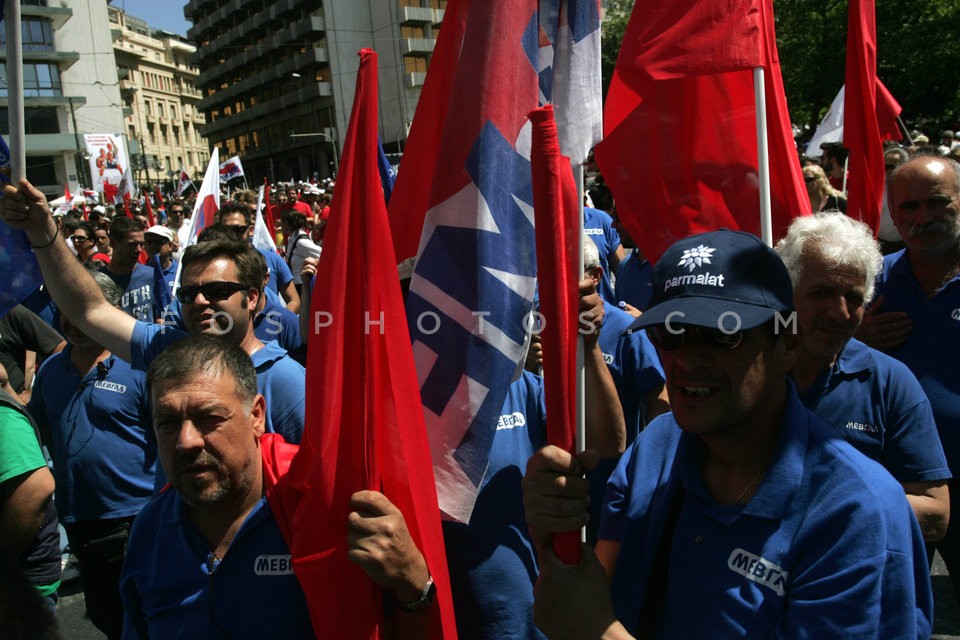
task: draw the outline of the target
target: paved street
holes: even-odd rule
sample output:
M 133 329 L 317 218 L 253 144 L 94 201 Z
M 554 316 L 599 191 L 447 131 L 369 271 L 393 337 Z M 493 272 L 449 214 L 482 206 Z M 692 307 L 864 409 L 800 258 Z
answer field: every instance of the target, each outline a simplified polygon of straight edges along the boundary
M 936 619 L 934 640 L 960 640 L 960 610 L 954 597 L 952 586 L 941 560 L 937 554 L 933 569 L 933 585 L 936 601 Z M 83 596 L 79 589 L 79 581 L 73 581 L 64 588 L 58 609 L 58 616 L 63 640 L 100 640 L 104 638 L 84 616 Z

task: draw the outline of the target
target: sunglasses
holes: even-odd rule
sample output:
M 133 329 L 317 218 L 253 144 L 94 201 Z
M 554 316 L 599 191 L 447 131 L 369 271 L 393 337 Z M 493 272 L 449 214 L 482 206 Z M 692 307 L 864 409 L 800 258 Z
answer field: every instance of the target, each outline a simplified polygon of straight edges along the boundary
M 647 328 L 647 336 L 656 348 L 666 351 L 675 351 L 683 345 L 687 331 L 692 330 L 696 332 L 700 340 L 709 347 L 720 350 L 731 350 L 737 348 L 742 343 L 743 331 L 728 333 L 718 329 L 695 326 L 685 326 L 680 329 L 669 329 L 664 325 L 656 325 Z
M 75 235 L 70 237 L 70 240 L 75 244 L 83 242 L 87 242 L 90 241 L 90 237 L 84 236 Z
M 806 183 L 810 183 L 814 182 L 818 180 L 818 176 L 804 176 L 804 180 Z
M 247 289 L 245 285 L 234 282 L 211 282 L 200 285 L 186 285 L 179 288 L 176 293 L 176 297 L 181 304 L 189 304 L 193 303 L 198 293 L 202 293 L 204 297 L 207 301 L 216 301 L 228 298 L 238 291 L 243 291 Z

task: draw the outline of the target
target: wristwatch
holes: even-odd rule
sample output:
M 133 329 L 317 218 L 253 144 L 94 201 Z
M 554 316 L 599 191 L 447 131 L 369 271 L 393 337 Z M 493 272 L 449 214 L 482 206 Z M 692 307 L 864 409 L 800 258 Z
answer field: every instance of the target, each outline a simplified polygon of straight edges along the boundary
M 436 587 L 432 576 L 430 576 L 419 598 L 415 601 L 408 603 L 398 603 L 399 608 L 406 612 L 417 612 L 430 606 L 434 600 L 436 592 Z

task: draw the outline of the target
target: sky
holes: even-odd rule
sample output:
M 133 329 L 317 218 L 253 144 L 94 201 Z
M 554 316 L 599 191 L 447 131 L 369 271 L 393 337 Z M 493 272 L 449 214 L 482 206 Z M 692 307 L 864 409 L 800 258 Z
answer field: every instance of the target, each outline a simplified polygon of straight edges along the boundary
M 183 15 L 183 7 L 187 3 L 182 0 L 110 0 L 111 5 L 120 9 L 133 16 L 143 19 L 150 28 L 161 29 L 176 34 L 185 36 L 187 30 L 191 25 Z

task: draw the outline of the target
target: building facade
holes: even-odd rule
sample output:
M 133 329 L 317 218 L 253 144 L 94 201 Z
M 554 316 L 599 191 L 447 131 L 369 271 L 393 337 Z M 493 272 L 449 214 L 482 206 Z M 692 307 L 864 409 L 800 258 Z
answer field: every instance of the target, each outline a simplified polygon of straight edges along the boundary
M 82 0 L 21 0 L 24 116 L 27 178 L 49 196 L 62 196 L 65 183 L 73 190 L 80 184 L 91 185 L 83 137 L 83 133 L 120 133 L 124 132 L 120 91 L 107 17 L 107 3 Z M 0 132 L 9 136 L 8 97 L 6 78 L 6 32 L 0 34 L 0 71 L 3 75 L 0 88 Z
M 200 71 L 190 62 L 196 48 L 180 36 L 152 29 L 142 20 L 110 5 L 107 10 L 124 109 L 124 130 L 132 148 L 131 159 L 135 181 L 142 186 L 165 182 L 169 188 L 182 167 L 192 176 L 202 176 L 209 159 L 210 150 L 200 131 L 205 121 L 199 106 L 201 95 L 195 84 Z
M 183 12 L 193 25 L 186 35 L 198 47 L 192 61 L 201 69 L 197 84 L 203 95 L 199 105 L 208 120 L 203 130 L 211 146 L 219 146 L 223 157 L 239 155 L 251 182 L 267 177 L 270 181 L 329 177 L 336 171 L 342 140 L 351 110 L 359 60 L 356 52 L 365 47 L 373 48 L 379 55 L 380 135 L 387 151 L 402 151 L 443 16 L 447 0 L 189 0 Z

